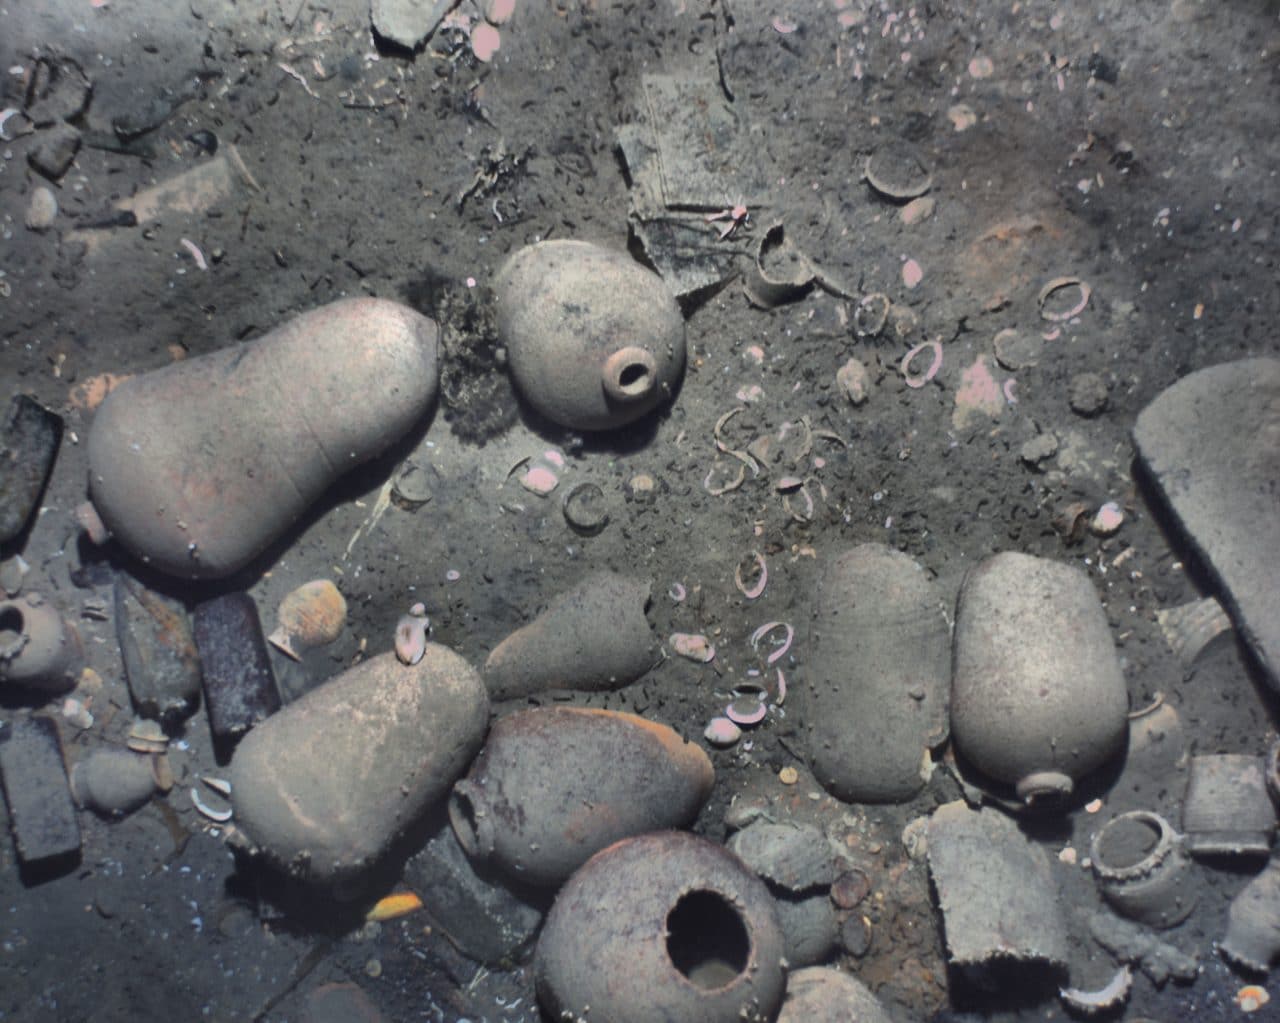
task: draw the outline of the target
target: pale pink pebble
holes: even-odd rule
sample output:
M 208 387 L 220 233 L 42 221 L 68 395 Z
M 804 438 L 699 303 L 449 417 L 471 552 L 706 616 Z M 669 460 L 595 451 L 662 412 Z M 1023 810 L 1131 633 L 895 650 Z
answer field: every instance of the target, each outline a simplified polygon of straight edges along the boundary
M 470 39 L 473 52 L 476 58 L 483 63 L 491 61 L 495 53 L 499 50 L 501 41 L 498 29 L 486 23 L 478 23 L 472 29 Z
M 448 569 L 445 574 L 445 579 L 450 582 L 455 582 L 459 580 L 462 574 L 456 569 Z
M 863 404 L 868 399 L 871 382 L 869 371 L 861 361 L 855 358 L 850 358 L 837 372 L 836 377 L 837 383 L 848 399 L 855 406 Z
M 543 466 L 535 466 L 527 471 L 521 478 L 521 484 L 528 490 L 541 496 L 545 496 L 551 493 L 558 484 L 558 477 L 550 469 Z
M 837 16 L 837 20 L 841 27 L 845 28 L 849 28 L 858 24 L 863 20 L 863 16 L 859 12 L 848 10 L 842 12 Z
M 900 210 L 899 217 L 904 225 L 910 226 L 920 222 L 931 216 L 935 209 L 937 202 L 930 196 L 920 196 L 910 201 Z
M 798 26 L 793 22 L 788 21 L 779 16 L 775 16 L 771 23 L 774 30 L 780 34 L 790 34 L 796 31 Z
M 758 385 L 753 385 L 741 387 L 735 394 L 736 399 L 744 403 L 750 403 L 758 401 L 764 397 L 764 390 Z
M 922 281 L 924 274 L 923 270 L 918 262 L 913 259 L 909 259 L 902 265 L 902 278 L 905 286 L 909 289 L 913 289 Z
M 955 405 L 952 418 L 953 424 L 957 429 L 963 429 L 975 416 L 984 415 L 994 418 L 999 416 L 1005 403 L 1001 388 L 992 375 L 988 355 L 979 355 L 972 364 L 962 372 L 960 386 L 956 392 Z
M 565 457 L 561 452 L 555 449 L 548 449 L 543 452 L 543 460 L 548 464 L 558 468 L 563 468 L 565 464 Z
M 763 363 L 765 354 L 763 348 L 759 345 L 751 345 L 745 350 L 748 357 L 758 364 Z
M 395 635 L 395 651 L 399 660 L 406 665 L 415 665 L 421 660 L 425 652 L 428 623 L 426 618 L 414 615 L 403 615 L 398 622 Z
M 489 0 L 486 16 L 489 21 L 496 25 L 504 23 L 513 16 L 516 6 L 516 0 Z
M 741 738 L 742 733 L 740 728 L 727 717 L 717 716 L 709 722 L 704 732 L 704 738 L 714 746 L 723 747 L 731 746 Z
M 994 65 L 992 60 L 988 57 L 984 55 L 974 57 L 969 63 L 968 68 L 970 76 L 976 79 L 983 79 L 991 76 L 994 72 Z
M 1103 504 L 1098 510 L 1091 523 L 1091 530 L 1096 534 L 1102 536 L 1110 536 L 1119 530 L 1124 521 L 1124 513 L 1118 504 L 1114 501 Z
M 699 634 L 673 633 L 670 638 L 670 644 L 675 653 L 688 659 L 702 663 L 707 663 L 715 658 L 715 649 L 706 636 Z

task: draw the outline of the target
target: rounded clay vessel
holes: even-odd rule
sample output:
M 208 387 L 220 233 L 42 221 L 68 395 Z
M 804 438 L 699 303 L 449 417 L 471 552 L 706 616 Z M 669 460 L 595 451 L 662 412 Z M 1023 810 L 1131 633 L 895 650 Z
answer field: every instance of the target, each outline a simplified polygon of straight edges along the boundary
M 1026 803 L 1069 797 L 1077 781 L 1123 749 L 1127 727 L 1127 691 L 1104 611 L 1088 575 L 1073 566 L 1016 552 L 995 554 L 968 572 L 960 593 L 955 626 L 951 727 L 957 750 L 989 777 L 1013 786 Z
M 645 612 L 651 592 L 648 579 L 633 579 L 615 572 L 601 571 L 591 574 L 571 589 L 556 596 L 536 619 L 507 636 L 487 657 L 482 672 L 491 697 L 502 701 L 554 688 L 594 691 L 612 689 L 631 683 L 650 669 L 658 659 L 657 644 Z
M 715 772 L 705 752 L 666 726 L 635 715 L 610 710 L 566 707 L 530 709 L 506 716 L 494 724 L 483 749 L 466 778 L 455 784 L 448 811 L 459 842 L 472 858 L 496 864 L 513 879 L 537 885 L 558 885 L 599 849 L 630 835 L 691 824 L 711 792 Z
M 456 653 L 431 642 L 416 666 L 403 665 L 392 651 L 369 659 L 317 687 L 255 727 L 238 745 L 230 766 L 234 828 L 229 840 L 300 878 L 323 884 L 346 881 L 384 853 L 394 838 L 445 795 L 481 746 L 488 724 L 488 700 L 478 673 Z
M 636 420 L 672 396 L 685 367 L 685 325 L 678 306 L 662 279 L 623 253 L 580 240 L 544 241 L 519 250 L 506 261 L 495 282 L 499 334 L 507 350 L 512 374 L 521 394 L 538 412 L 560 425 L 579 430 L 609 430 Z
M 95 416 L 88 443 L 91 508 L 83 512 L 92 536 L 105 530 L 144 561 L 169 574 L 193 578 L 218 578 L 234 574 L 277 539 L 337 478 L 381 452 L 423 417 L 434 399 L 438 380 L 436 324 L 413 310 L 382 299 L 362 298 L 338 301 L 298 316 L 259 339 L 172 364 L 126 381 L 110 393 Z
M 0 682 L 53 694 L 65 692 L 76 686 L 84 661 L 83 648 L 77 631 L 41 596 L 34 593 L 11 600 L 0 601 Z
M 841 552 L 827 561 L 818 578 L 809 633 L 810 643 L 806 681 L 796 692 L 813 772 L 820 783 L 840 799 L 857 802 L 891 802 L 911 799 L 925 784 L 924 764 L 930 748 L 939 746 L 948 736 L 947 710 L 951 678 L 951 635 L 941 599 L 923 569 L 908 556 L 881 544 L 864 544 Z
M 782 937 L 771 897 L 764 884 L 729 851 L 705 839 L 680 832 L 658 832 L 623 840 L 594 855 L 562 888 L 546 920 L 537 947 L 534 970 L 538 995 L 551 1020 L 607 1020 L 611 1023 L 758 1023 L 773 1019 L 782 998 L 785 974 Z

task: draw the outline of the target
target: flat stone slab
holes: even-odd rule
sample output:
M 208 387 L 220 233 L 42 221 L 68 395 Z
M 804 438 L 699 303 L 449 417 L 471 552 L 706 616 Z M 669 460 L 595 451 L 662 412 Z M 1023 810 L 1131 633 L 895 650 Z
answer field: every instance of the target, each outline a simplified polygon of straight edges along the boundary
M 1280 359 L 1254 358 L 1224 364 L 1192 373 L 1164 391 L 1139 415 L 1133 434 L 1138 454 L 1189 538 L 1222 587 L 1221 596 L 1239 631 L 1258 659 L 1272 687 L 1280 690 L 1280 535 Z
M 81 846 L 80 830 L 69 787 L 58 729 L 54 721 L 44 715 L 0 723 L 0 774 L 18 857 L 27 866 L 78 857 Z

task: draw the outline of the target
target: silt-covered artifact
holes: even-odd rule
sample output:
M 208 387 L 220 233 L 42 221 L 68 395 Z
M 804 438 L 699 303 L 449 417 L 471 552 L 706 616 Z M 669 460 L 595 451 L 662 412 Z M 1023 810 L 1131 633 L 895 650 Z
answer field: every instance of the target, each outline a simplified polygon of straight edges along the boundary
M 533 708 L 498 719 L 467 777 L 455 785 L 448 809 L 458 841 L 472 858 L 492 863 L 514 879 L 535 885 L 558 885 L 597 851 L 620 839 L 649 831 L 685 826 L 693 821 L 710 793 L 715 773 L 705 752 L 666 726 L 632 714 L 603 709 L 567 708 Z
M 1068 960 L 1068 942 L 1047 857 L 1042 849 L 1028 840 L 1009 817 L 994 809 L 971 810 L 962 800 L 939 806 L 930 817 L 927 833 L 927 859 L 944 918 L 946 942 L 951 962 L 959 967 L 982 968 L 1002 959 L 1062 966 Z
M 605 430 L 628 424 L 672 397 L 685 368 L 685 328 L 680 309 L 661 278 L 623 253 L 583 241 L 553 240 L 530 245 L 515 252 L 502 267 L 495 282 L 498 327 L 519 392 L 539 412 L 559 425 L 578 430 Z
M 959 598 L 955 630 L 951 725 L 957 750 L 988 776 L 1012 786 L 1026 803 L 1068 797 L 1078 780 L 1123 750 L 1127 726 L 1127 691 L 1103 608 L 1086 573 L 1070 565 L 1018 553 L 1007 552 L 991 556 L 967 573 Z
M 222 578 L 239 571 L 289 528 L 337 478 L 381 452 L 424 416 L 436 393 L 438 330 L 434 322 L 397 303 L 371 298 L 342 300 L 302 314 L 259 339 L 173 364 L 124 381 L 108 395 L 95 416 L 88 442 L 90 504 L 81 513 L 95 539 L 109 533 L 142 560 L 167 573 L 187 578 Z
M 446 792 L 480 747 L 488 724 L 488 703 L 482 682 L 470 664 L 447 648 L 432 643 L 416 666 L 404 666 L 391 651 L 364 661 L 311 691 L 259 725 L 240 742 L 230 766 L 234 827 L 230 841 L 295 875 L 317 883 L 340 882 L 366 867 L 386 850 L 392 840 Z
M 645 611 L 650 592 L 650 581 L 632 579 L 612 571 L 593 573 L 571 589 L 558 595 L 534 621 L 510 634 L 489 654 L 482 671 L 492 699 L 505 700 L 551 688 L 562 688 L 592 691 L 618 688 L 633 681 L 649 670 L 657 660 L 657 645 Z
M 924 786 L 927 752 L 945 741 L 948 733 L 948 705 L 951 670 L 951 637 L 942 602 L 924 570 L 909 557 L 881 544 L 863 544 L 838 554 L 822 568 L 814 598 L 805 684 L 794 688 L 806 734 L 810 762 L 816 778 L 837 797 L 852 802 L 892 802 L 908 800 Z
M 785 974 L 782 938 L 772 899 L 764 885 L 731 852 L 703 838 L 679 832 L 659 832 L 623 840 L 594 855 L 562 888 L 544 924 L 535 955 L 535 977 L 539 1000 L 553 1019 L 599 1019 L 617 1023 L 763 1023 L 773 1019 L 782 998 Z

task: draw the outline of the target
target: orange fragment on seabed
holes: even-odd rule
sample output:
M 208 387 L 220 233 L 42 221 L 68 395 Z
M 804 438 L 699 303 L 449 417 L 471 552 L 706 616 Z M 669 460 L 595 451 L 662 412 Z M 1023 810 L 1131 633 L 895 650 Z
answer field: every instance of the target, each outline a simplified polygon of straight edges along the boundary
M 131 376 L 127 374 L 101 373 L 86 380 L 72 388 L 69 395 L 69 403 L 77 408 L 87 411 L 95 410 L 110 392 Z
M 421 899 L 415 894 L 411 892 L 399 892 L 383 897 L 369 911 L 366 916 L 366 921 L 385 921 L 405 915 L 422 907 Z

